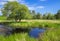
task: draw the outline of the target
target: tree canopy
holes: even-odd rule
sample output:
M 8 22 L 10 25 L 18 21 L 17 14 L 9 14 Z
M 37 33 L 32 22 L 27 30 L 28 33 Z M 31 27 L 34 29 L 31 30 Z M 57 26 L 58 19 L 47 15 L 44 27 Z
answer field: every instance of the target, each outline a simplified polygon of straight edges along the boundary
M 27 19 L 50 19 L 48 20 L 53 19 L 60 19 L 60 10 L 57 10 L 59 11 L 55 14 L 47 13 L 42 15 L 39 11 L 38 13 L 34 10 L 32 10 L 32 11 L 28 9 L 28 7 L 15 1 L 16 2 L 8 2 L 3 6 L 2 10 L 2 14 L 5 18 L 6 15 L 7 19 L 11 19 L 12 21 L 12 19 L 18 21 L 16 20 Z
M 55 14 L 56 18 L 56 19 L 60 19 L 60 11 L 59 9 L 56 15 Z
M 19 20 L 24 19 L 31 18 L 29 12 L 28 8 L 24 5 L 17 2 L 7 2 L 9 3 L 5 4 L 2 10 L 3 16 L 7 16 L 8 19 L 12 19 Z M 29 17 L 28 18 L 28 16 L 29 16 Z

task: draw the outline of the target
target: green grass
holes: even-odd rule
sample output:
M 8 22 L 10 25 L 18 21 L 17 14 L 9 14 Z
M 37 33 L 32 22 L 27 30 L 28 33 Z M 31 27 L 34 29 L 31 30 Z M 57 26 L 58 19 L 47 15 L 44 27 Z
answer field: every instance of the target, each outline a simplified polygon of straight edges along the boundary
M 36 40 L 41 41 L 60 41 L 60 20 L 58 21 L 59 20 L 52 21 L 54 20 L 45 20 L 47 21 L 43 20 L 39 21 L 40 20 L 36 21 L 38 20 L 33 21 L 35 20 L 31 21 L 30 19 L 30 21 L 26 21 L 18 22 L 7 23 L 8 26 L 11 26 L 15 28 L 16 27 L 25 27 L 23 28 L 27 27 L 27 28 L 31 27 L 29 28 L 34 27 L 47 27 L 51 29 L 46 30 L 42 36 L 40 35 L 42 37 L 40 37 L 37 39 L 29 37 L 27 33 L 24 33 L 11 35 L 8 37 L 6 37 L 0 36 L 0 41 L 38 41 Z
M 60 27 L 60 23 L 56 23 L 44 22 L 20 22 L 18 23 L 10 23 L 9 26 L 16 27 L 24 27 L 25 28 L 26 27 L 28 28 L 31 27 L 29 28 L 34 27 L 48 27 L 53 28 L 51 27 L 58 28 Z
M 4 16 L 0 16 L 0 20 L 5 20 L 8 19 Z
M 46 31 L 43 36 L 42 35 L 40 40 L 43 41 L 60 41 L 60 28 L 55 29 L 53 28 L 51 29 Z
M 20 33 L 12 35 L 11 35 L 7 37 L 1 36 L 0 37 L 0 41 L 38 41 L 36 40 L 41 41 L 60 41 L 60 28 L 55 29 L 53 28 L 49 29 L 51 30 L 46 30 L 42 36 L 40 34 L 41 38 L 40 36 L 38 39 L 30 37 L 29 37 L 27 33 L 21 33 L 19 34 Z
M 27 33 L 23 33 L 19 34 L 16 34 L 8 36 L 9 37 L 0 36 L 0 41 L 36 41 L 36 39 L 29 37 Z

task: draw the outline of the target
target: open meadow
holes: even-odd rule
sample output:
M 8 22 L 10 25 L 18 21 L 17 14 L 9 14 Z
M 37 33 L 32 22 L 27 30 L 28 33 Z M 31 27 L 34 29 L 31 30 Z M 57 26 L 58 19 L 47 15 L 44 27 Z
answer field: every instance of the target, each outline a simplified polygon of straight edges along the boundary
M 60 41 L 60 0 L 0 0 L 0 41 Z
M 28 35 L 28 33 L 20 33 L 11 35 L 7 37 L 1 36 L 0 37 L 0 41 L 60 41 L 60 20 L 21 20 L 21 22 L 13 22 L 9 21 L 11 22 L 5 22 L 7 21 L 3 22 L 3 24 L 4 22 L 6 26 L 6 23 L 8 24 L 7 25 L 13 27 L 14 28 L 19 27 L 23 27 L 23 28 L 27 27 L 28 28 L 36 27 L 47 28 L 51 28 L 47 30 L 46 30 L 42 36 L 37 39 L 33 38 Z M 2 22 L 2 21 L 0 21 L 1 24 Z

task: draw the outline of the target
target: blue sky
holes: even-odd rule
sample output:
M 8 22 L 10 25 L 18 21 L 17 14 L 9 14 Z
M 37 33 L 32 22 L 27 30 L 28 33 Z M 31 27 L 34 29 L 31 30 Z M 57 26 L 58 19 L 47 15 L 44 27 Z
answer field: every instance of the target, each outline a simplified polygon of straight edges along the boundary
M 60 0 L 0 0 L 0 16 L 1 14 L 1 7 L 2 9 L 3 5 L 7 3 L 7 1 L 12 1 L 10 2 L 16 1 L 22 4 L 25 4 L 29 9 L 30 10 L 35 10 L 36 12 L 40 12 L 42 14 L 49 12 L 51 12 L 53 14 L 57 13 L 57 12 L 60 8 Z

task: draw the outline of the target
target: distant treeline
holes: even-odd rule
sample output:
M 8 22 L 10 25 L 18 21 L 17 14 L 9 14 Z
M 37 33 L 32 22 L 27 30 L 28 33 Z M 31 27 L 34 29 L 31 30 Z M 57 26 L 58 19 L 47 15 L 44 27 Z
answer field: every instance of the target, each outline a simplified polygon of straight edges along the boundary
M 43 14 L 43 15 L 40 13 L 39 12 L 37 13 L 33 10 L 31 11 L 30 12 L 31 16 L 32 14 L 32 19 L 46 19 L 51 20 L 56 19 L 60 19 L 60 10 L 58 10 L 56 14 L 48 13 Z
M 14 20 L 18 21 L 16 20 L 21 21 L 21 19 L 46 19 L 51 20 L 56 19 L 60 19 L 60 10 L 58 10 L 56 14 L 46 13 L 42 15 L 42 14 L 38 12 L 37 14 L 34 9 L 33 11 L 32 9 L 32 11 L 27 8 L 29 7 L 26 7 L 26 5 L 21 4 L 17 2 L 7 2 L 1 10 L 2 12 L 2 16 L 0 16 L 0 19 L 5 19 L 4 18 L 4 17 L 6 17 L 5 20 L 6 19 L 11 20 L 9 19 Z M 2 18 L 2 17 L 3 17 L 3 18 Z

